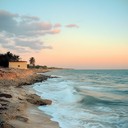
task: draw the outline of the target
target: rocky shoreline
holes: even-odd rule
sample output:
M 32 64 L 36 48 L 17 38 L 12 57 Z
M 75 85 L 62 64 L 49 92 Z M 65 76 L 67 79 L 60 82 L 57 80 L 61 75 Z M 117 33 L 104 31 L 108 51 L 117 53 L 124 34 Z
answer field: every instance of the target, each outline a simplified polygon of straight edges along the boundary
M 48 78 L 52 78 L 50 76 L 46 76 L 41 74 L 36 73 L 39 72 L 45 72 L 48 70 L 34 70 L 26 69 L 28 70 L 14 69 L 10 69 L 0 68 L 0 128 L 20 128 L 20 125 L 18 124 L 22 124 L 24 125 L 23 127 L 29 128 L 33 122 L 28 117 L 30 116 L 25 113 L 27 113 L 26 111 L 31 105 L 36 106 L 45 105 L 49 105 L 53 102 L 51 100 L 47 99 L 42 99 L 32 91 L 29 91 L 22 86 L 31 85 L 37 82 L 41 82 L 48 79 Z M 51 122 L 52 126 L 54 125 L 55 128 L 58 128 L 58 124 L 53 122 Z M 41 124 L 38 127 L 42 126 L 43 128 L 43 124 Z M 35 127 L 32 128 L 36 128 L 36 125 Z M 19 123 L 14 123 L 17 122 Z M 48 127 L 50 128 L 50 126 Z M 22 125 L 21 126 L 22 128 Z

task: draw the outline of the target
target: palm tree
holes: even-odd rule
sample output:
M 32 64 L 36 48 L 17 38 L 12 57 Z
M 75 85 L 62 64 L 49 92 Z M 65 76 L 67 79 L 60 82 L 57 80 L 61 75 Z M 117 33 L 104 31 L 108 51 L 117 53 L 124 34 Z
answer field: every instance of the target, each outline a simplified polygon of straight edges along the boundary
M 35 58 L 33 57 L 31 57 L 29 61 L 30 62 L 30 66 L 35 66 Z

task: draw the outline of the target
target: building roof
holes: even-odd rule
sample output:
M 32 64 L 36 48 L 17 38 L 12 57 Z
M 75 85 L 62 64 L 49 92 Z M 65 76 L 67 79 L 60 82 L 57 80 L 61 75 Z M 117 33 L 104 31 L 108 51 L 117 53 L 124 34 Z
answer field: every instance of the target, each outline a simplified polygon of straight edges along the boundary
M 12 62 L 28 62 L 26 61 L 9 61 Z

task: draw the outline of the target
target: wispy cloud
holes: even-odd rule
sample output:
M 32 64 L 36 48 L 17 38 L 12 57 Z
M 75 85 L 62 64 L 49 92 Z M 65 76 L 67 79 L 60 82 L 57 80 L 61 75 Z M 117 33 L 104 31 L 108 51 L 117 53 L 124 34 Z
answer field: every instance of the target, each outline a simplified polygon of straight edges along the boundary
M 79 26 L 75 24 L 69 24 L 65 26 L 68 28 L 79 28 Z
M 60 33 L 60 29 L 58 29 L 62 26 L 58 24 L 60 23 L 53 24 L 49 22 L 45 22 L 40 20 L 39 17 L 34 16 L 22 15 L 22 16 L 18 14 L 14 14 L 7 11 L 1 10 L 0 11 L 0 43 L 3 48 L 17 50 L 22 51 L 37 50 L 46 49 L 46 48 L 50 49 L 53 47 L 49 46 L 45 46 L 45 43 L 40 40 L 40 37 L 45 35 L 52 35 Z
M 56 23 L 54 26 L 54 28 L 58 28 L 62 26 L 60 23 Z

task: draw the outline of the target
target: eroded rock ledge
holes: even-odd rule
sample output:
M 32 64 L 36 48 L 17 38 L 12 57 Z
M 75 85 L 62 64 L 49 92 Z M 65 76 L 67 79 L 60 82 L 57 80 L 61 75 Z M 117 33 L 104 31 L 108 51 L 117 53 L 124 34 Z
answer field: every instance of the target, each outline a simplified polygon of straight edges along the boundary
M 51 105 L 52 103 L 52 101 L 47 99 L 41 99 L 40 96 L 39 96 L 35 94 L 30 94 L 32 95 L 27 96 L 27 101 L 33 104 L 42 106 L 43 105 Z

